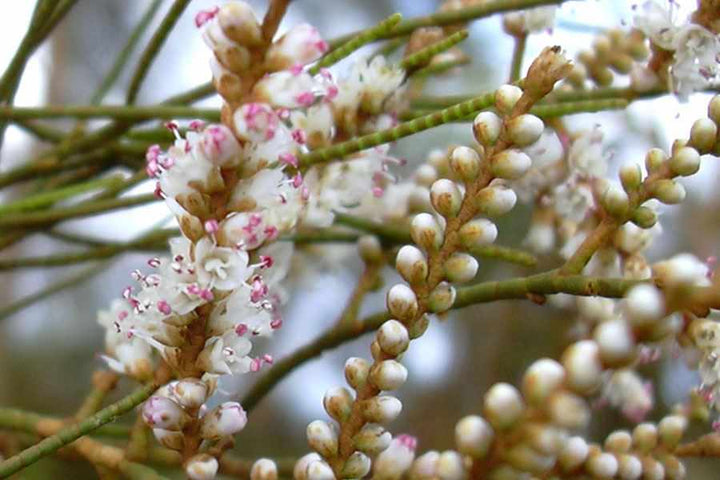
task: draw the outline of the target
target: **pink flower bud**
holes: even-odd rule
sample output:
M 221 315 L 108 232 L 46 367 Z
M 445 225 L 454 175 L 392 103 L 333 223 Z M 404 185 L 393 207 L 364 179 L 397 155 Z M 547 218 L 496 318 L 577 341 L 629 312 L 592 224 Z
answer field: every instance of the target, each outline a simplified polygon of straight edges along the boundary
M 180 430 L 186 425 L 189 420 L 189 416 L 184 411 L 181 406 L 169 398 L 161 396 L 153 396 L 144 403 L 142 414 L 145 423 L 154 428 L 158 428 L 166 430 L 176 431 Z
M 238 402 L 225 402 L 214 409 L 203 417 L 200 433 L 203 438 L 209 439 L 233 435 L 243 429 L 247 422 L 247 415 Z

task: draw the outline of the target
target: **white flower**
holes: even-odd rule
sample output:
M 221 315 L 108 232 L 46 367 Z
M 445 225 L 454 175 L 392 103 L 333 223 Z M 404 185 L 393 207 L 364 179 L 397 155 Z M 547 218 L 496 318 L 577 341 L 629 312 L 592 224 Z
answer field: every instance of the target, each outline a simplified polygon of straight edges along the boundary
M 506 21 L 514 25 L 519 25 L 523 32 L 528 33 L 540 32 L 552 29 L 554 25 L 557 7 L 553 6 L 542 6 L 528 9 L 520 12 L 515 12 L 505 15 Z
M 277 69 L 286 69 L 296 65 L 304 65 L 316 60 L 328 50 L 329 46 L 321 37 L 317 29 L 309 24 L 298 24 L 289 30 L 277 41 L 271 45 L 266 54 L 266 62 Z
M 699 25 L 689 24 L 676 35 L 674 40 L 675 56 L 671 69 L 675 90 L 680 97 L 685 97 L 692 92 L 706 88 L 717 75 L 720 58 L 720 41 L 716 35 Z
M 198 150 L 193 146 L 197 139 L 197 135 L 189 135 L 189 140 L 178 139 L 161 158 L 160 162 L 166 166 L 160 177 L 160 186 L 163 193 L 167 196 L 173 198 L 181 194 L 187 194 L 196 191 L 190 184 L 205 186 L 209 175 L 214 166 L 204 155 L 198 155 Z
M 253 274 L 254 269 L 248 265 L 249 256 L 245 250 L 216 246 L 210 238 L 204 236 L 195 246 L 195 254 L 198 279 L 201 284 L 221 290 L 231 290 L 236 288 Z
M 245 332 L 241 331 L 229 330 L 221 336 L 212 337 L 207 340 L 204 348 L 198 356 L 198 363 L 206 372 L 216 374 L 235 374 L 246 373 L 250 371 L 253 360 L 249 355 L 252 348 L 252 344 Z
M 644 2 L 639 13 L 634 18 L 635 27 L 642 31 L 655 44 L 664 49 L 669 50 L 673 49 L 674 41 L 678 28 L 675 24 L 674 15 L 672 10 L 673 2 L 668 1 L 665 6 L 661 5 L 654 0 L 649 0 Z
M 308 73 L 302 72 L 295 73 L 291 71 L 285 70 L 268 75 L 264 77 L 254 86 L 253 91 L 256 98 L 275 107 L 295 108 L 304 107 L 310 107 L 316 100 L 316 96 L 324 94 L 320 83 L 315 81 Z
M 634 370 L 626 369 L 622 369 L 612 373 L 604 387 L 603 396 L 614 406 L 620 409 L 627 418 L 635 422 L 641 422 L 652 408 L 654 403 L 654 398 L 651 383 L 642 379 Z
M 605 175 L 607 168 L 607 155 L 604 154 L 602 142 L 603 138 L 603 134 L 599 127 L 596 127 L 591 130 L 585 131 L 573 141 L 568 152 L 568 163 L 571 171 L 580 173 L 580 174 L 593 177 L 601 177 Z

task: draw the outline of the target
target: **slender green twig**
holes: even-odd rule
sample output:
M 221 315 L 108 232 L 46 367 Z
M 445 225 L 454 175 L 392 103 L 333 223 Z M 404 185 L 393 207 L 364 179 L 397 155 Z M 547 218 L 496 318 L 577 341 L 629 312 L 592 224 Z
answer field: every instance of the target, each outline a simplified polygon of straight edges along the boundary
M 14 408 L 0 408 L 0 429 L 8 429 L 21 431 L 33 434 L 37 433 L 40 422 L 57 421 L 57 418 L 47 416 Z M 129 433 L 129 427 L 125 425 L 109 424 L 101 427 L 93 432 L 94 435 L 111 437 L 116 438 L 126 438 Z
M 59 118 L 68 117 L 80 119 L 99 118 L 107 117 L 122 121 L 127 120 L 135 122 L 160 119 L 189 118 L 197 118 L 215 121 L 220 120 L 220 113 L 218 109 L 206 109 L 182 106 L 167 105 L 161 106 L 105 105 L 51 105 L 40 107 L 0 107 L 0 119 L 11 120 L 24 120 L 42 118 Z
M 19 471 L 44 457 L 53 453 L 62 447 L 112 421 L 123 414 L 131 410 L 144 401 L 159 387 L 155 384 L 149 384 L 137 390 L 119 401 L 100 411 L 96 414 L 76 424 L 64 428 L 56 434 L 46 438 L 35 445 L 5 460 L 0 463 L 0 478 L 5 478 Z
M 521 77 L 522 72 L 521 70 L 527 42 L 527 34 L 521 34 L 513 37 L 515 41 L 511 65 L 510 77 L 509 82 L 512 83 L 518 81 Z
M 381 38 L 391 38 L 404 36 L 419 28 L 433 26 L 441 26 L 462 24 L 470 21 L 500 13 L 517 10 L 521 10 L 544 5 L 560 4 L 565 0 L 489 0 L 479 4 L 459 9 L 435 13 L 430 15 L 413 18 L 403 21 L 392 30 L 384 34 Z M 331 49 L 346 42 L 358 33 L 354 32 L 329 41 Z
M 38 139 L 56 143 L 61 141 L 66 137 L 66 132 L 63 131 L 36 121 L 27 121 L 15 120 L 15 125 L 38 138 Z
M 312 75 L 316 74 L 323 68 L 328 67 L 347 57 L 360 48 L 365 45 L 373 42 L 383 34 L 396 26 L 402 20 L 402 15 L 397 12 L 372 27 L 359 33 L 354 37 L 345 43 L 332 50 L 318 61 L 309 71 Z
M 132 104 L 136 100 L 139 90 L 152 63 L 173 28 L 190 1 L 191 0 L 175 0 L 168 12 L 146 46 L 131 79 L 126 98 L 126 104 Z
M 109 72 L 105 76 L 100 84 L 92 96 L 90 102 L 93 106 L 100 104 L 123 70 L 129 59 L 132 52 L 142 37 L 143 34 L 150 24 L 153 18 L 161 5 L 163 0 L 152 0 L 143 14 L 140 20 L 131 33 L 125 45 L 119 53 Z
M 413 72 L 413 78 L 422 78 L 427 76 L 440 74 L 459 66 L 470 64 L 470 57 L 464 57 L 462 58 L 431 63 L 427 66 L 419 69 Z
M 462 30 L 423 48 L 416 52 L 406 57 L 401 61 L 400 65 L 405 71 L 410 71 L 423 66 L 429 62 L 435 55 L 451 48 L 467 38 L 469 34 L 467 30 Z

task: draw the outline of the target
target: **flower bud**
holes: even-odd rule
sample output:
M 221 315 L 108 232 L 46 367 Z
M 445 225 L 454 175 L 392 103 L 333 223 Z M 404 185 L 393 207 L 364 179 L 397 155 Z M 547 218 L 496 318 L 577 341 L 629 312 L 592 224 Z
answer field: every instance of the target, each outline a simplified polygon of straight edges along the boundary
M 681 203 L 684 199 L 686 195 L 685 189 L 681 184 L 669 179 L 659 179 L 654 184 L 652 190 L 652 195 L 663 203 L 671 205 Z
M 551 359 L 544 358 L 536 361 L 528 367 L 523 377 L 522 384 L 522 390 L 524 398 L 531 404 L 540 405 L 555 391 L 561 387 L 564 381 L 565 375 L 565 370 L 559 363 Z
M 708 116 L 716 125 L 720 125 L 720 95 L 715 95 L 709 103 L 708 108 Z
M 179 431 L 174 431 L 166 430 L 158 428 L 153 428 L 152 430 L 155 437 L 158 442 L 163 446 L 170 449 L 175 450 L 182 450 L 184 446 L 184 434 Z
M 405 326 L 397 320 L 392 319 L 385 322 L 379 329 L 376 336 L 376 339 L 382 351 L 391 356 L 398 356 L 406 350 L 409 344 L 409 335 Z
M 654 424 L 646 422 L 638 425 L 633 429 L 632 437 L 633 439 L 633 447 L 637 450 L 644 453 L 648 452 L 656 447 L 658 440 L 658 429 Z
M 492 158 L 492 170 L 494 175 L 501 178 L 513 180 L 522 177 L 531 166 L 532 162 L 529 156 L 523 152 L 518 150 L 511 149 L 500 152 Z
M 365 419 L 369 422 L 381 424 L 386 424 L 392 422 L 400 413 L 402 409 L 402 403 L 395 397 L 384 395 L 386 396 L 376 396 L 369 399 L 364 402 L 362 408 L 362 412 Z
M 434 209 L 442 216 L 448 218 L 454 217 L 459 211 L 462 203 L 462 195 L 455 182 L 448 179 L 439 179 L 432 184 L 430 192 L 430 198 Z
M 309 463 L 306 470 L 306 476 L 307 480 L 335 480 L 335 476 L 332 469 L 325 461 L 321 460 L 316 460 Z
M 619 430 L 611 433 L 606 439 L 604 443 L 604 449 L 613 453 L 628 453 L 632 447 L 632 437 L 629 432 L 623 430 Z
M 436 169 L 432 165 L 426 164 L 421 164 L 417 169 L 414 175 L 415 183 L 422 186 L 429 188 L 438 178 L 438 174 Z
M 497 383 L 490 388 L 484 397 L 483 404 L 483 409 L 485 416 L 495 429 L 506 429 L 515 425 L 521 418 L 524 412 L 525 407 L 521 396 L 517 389 L 511 385 L 506 383 Z
M 585 428 L 589 422 L 590 418 L 590 410 L 585 400 L 581 397 L 566 391 L 561 390 L 553 394 L 549 397 L 547 405 L 548 411 L 553 423 L 561 427 L 574 430 Z
M 536 142 L 540 137 L 544 130 L 544 124 L 542 120 L 534 115 L 530 114 L 523 114 L 513 118 L 506 122 L 507 133 L 511 142 L 517 146 L 522 147 L 528 146 Z
M 599 350 L 597 343 L 593 341 L 587 340 L 577 342 L 568 347 L 565 351 L 562 357 L 562 363 L 566 371 L 567 377 L 567 386 L 577 392 L 583 394 L 591 393 L 598 388 L 601 382 L 602 369 L 602 365 L 600 361 Z
M 517 102 L 521 97 L 523 92 L 520 88 L 514 85 L 505 84 L 499 87 L 495 92 L 495 108 L 502 114 L 509 114 L 512 110 Z
M 465 476 L 466 471 L 465 470 L 462 456 L 457 452 L 449 450 L 441 453 L 437 465 L 437 475 L 440 480 L 462 480 Z
M 655 286 L 648 284 L 641 284 L 632 288 L 626 295 L 624 303 L 624 310 L 627 317 L 632 324 L 637 326 L 648 325 L 660 320 L 665 314 L 665 304 L 663 295 Z
M 429 320 L 428 316 L 423 314 L 423 315 L 415 320 L 408 328 L 408 332 L 410 339 L 416 339 L 423 335 L 427 329 L 429 325 Z
M 335 456 L 337 454 L 338 446 L 338 439 L 337 434 L 329 424 L 321 420 L 315 420 L 308 425 L 306 429 L 306 433 L 309 445 L 322 456 L 326 458 Z
M 598 346 L 601 360 L 605 364 L 612 367 L 624 366 L 631 361 L 635 355 L 635 342 L 632 331 L 627 323 L 621 320 L 609 320 L 598 325 L 595 329 L 593 337 Z
M 494 242 L 497 236 L 498 231 L 496 225 L 489 220 L 480 218 L 471 221 L 462 226 L 459 231 L 459 238 L 464 248 L 470 249 L 490 244 Z
M 293 471 L 293 478 L 296 480 L 307 480 L 307 469 L 310 464 L 321 459 L 320 455 L 314 452 L 302 456 L 295 464 Z
M 612 454 L 606 453 L 600 453 L 596 454 L 591 454 L 587 460 L 586 459 L 585 467 L 592 476 L 596 478 L 609 479 L 615 476 L 618 470 L 618 463 L 616 459 Z
M 483 214 L 491 217 L 495 217 L 503 215 L 507 213 L 514 208 L 518 197 L 512 189 L 500 184 L 497 184 L 481 189 L 475 197 L 475 201 L 477 206 Z
M 414 185 L 409 191 L 407 203 L 409 213 L 426 212 L 432 212 L 432 205 L 430 201 L 429 187 L 426 187 L 418 185 Z
M 219 464 L 216 458 L 210 455 L 204 453 L 200 453 L 189 459 L 185 467 L 185 471 L 189 479 L 194 480 L 211 480 L 215 478 L 218 470 Z
M 418 284 L 422 282 L 426 279 L 428 272 L 428 264 L 426 258 L 420 250 L 414 246 L 410 245 L 404 245 L 398 252 L 396 259 L 396 269 L 405 280 L 411 284 Z
M 454 253 L 444 263 L 445 274 L 448 280 L 455 283 L 465 283 L 475 278 L 479 265 L 476 259 L 470 255 L 463 253 Z
M 586 461 L 589 451 L 589 447 L 586 441 L 582 437 L 576 436 L 568 439 L 558 457 L 558 461 L 563 471 L 570 472 L 575 470 Z
M 204 382 L 198 379 L 190 378 L 179 380 L 174 386 L 172 392 L 174 397 L 182 407 L 190 409 L 197 409 L 205 402 L 208 392 L 208 385 Z
M 644 206 L 639 206 L 633 213 L 632 218 L 632 222 L 636 224 L 639 228 L 647 229 L 652 228 L 657 222 L 658 216 L 656 212 L 652 209 Z
M 671 455 L 667 455 L 662 458 L 662 465 L 664 469 L 665 477 L 668 480 L 685 480 L 687 472 L 682 462 L 676 457 Z
M 556 456 L 561 450 L 568 438 L 568 434 L 564 429 L 558 428 L 546 422 L 540 423 L 527 423 L 524 425 L 525 435 L 525 439 L 528 445 L 541 454 Z
M 366 359 L 355 357 L 351 357 L 346 362 L 344 368 L 345 378 L 349 385 L 356 390 L 365 384 L 369 371 L 370 365 Z
M 691 147 L 682 147 L 669 159 L 669 164 L 673 172 L 682 176 L 689 176 L 694 174 L 700 169 L 700 155 L 697 150 Z
M 428 213 L 421 213 L 414 216 L 411 225 L 410 231 L 413 242 L 426 250 L 431 250 L 438 249 L 442 244 L 444 236 L 441 228 L 433 216 Z
M 718 131 L 717 126 L 710 118 L 696 120 L 693 125 L 691 131 L 689 144 L 703 153 L 709 153 L 715 145 Z
M 372 457 L 385 450 L 389 445 L 392 439 L 392 435 L 379 425 L 365 425 L 353 438 L 353 443 L 356 449 L 357 449 Z
M 669 450 L 673 450 L 680 442 L 688 425 L 688 422 L 686 418 L 680 415 L 670 415 L 663 418 L 659 423 L 658 430 L 660 442 Z
M 356 478 L 360 479 L 365 477 L 370 471 L 372 464 L 371 459 L 362 452 L 356 451 L 346 460 L 341 473 L 341 478 Z
M 489 111 L 485 111 L 479 113 L 475 118 L 473 124 L 473 132 L 476 140 L 483 146 L 492 146 L 497 140 L 500 134 L 502 127 L 502 119 L 495 113 Z
M 622 185 L 626 192 L 631 192 L 636 190 L 642 183 L 642 171 L 640 165 L 634 164 L 626 164 L 621 167 L 619 174 Z
M 265 60 L 271 71 L 288 69 L 295 65 L 304 65 L 317 59 L 328 50 L 328 45 L 320 36 L 316 28 L 308 24 L 297 24 L 288 30 L 282 37 L 271 44 L 266 53 Z
M 417 316 L 418 308 L 419 308 L 416 296 L 412 289 L 404 284 L 395 284 L 387 293 L 386 303 L 391 315 L 401 320 L 408 320 L 413 319 Z
M 399 435 L 393 439 L 388 447 L 378 455 L 374 462 L 373 477 L 379 480 L 399 480 L 410 468 L 414 459 L 417 441 L 414 437 L 407 435 Z
M 692 284 L 706 280 L 708 273 L 708 266 L 692 254 L 683 253 L 685 254 L 678 254 L 667 260 L 658 263 L 653 266 L 653 275 L 662 282 L 669 284 Z
M 494 431 L 488 422 L 480 416 L 474 415 L 463 417 L 456 425 L 455 430 L 455 442 L 459 452 L 477 459 L 484 457 L 488 452 L 494 439 Z
M 629 207 L 629 198 L 627 194 L 623 189 L 611 183 L 601 196 L 601 202 L 604 209 L 611 215 L 615 217 L 621 217 L 625 215 Z
M 431 480 L 437 478 L 437 468 L 440 457 L 440 453 L 434 450 L 430 450 L 419 457 L 414 461 L 407 477 L 412 480 Z
M 173 431 L 179 431 L 185 426 L 190 419 L 189 415 L 174 401 L 169 398 L 162 396 L 153 396 L 145 402 L 142 413 L 143 419 L 150 427 Z
M 650 456 L 647 456 L 642 459 L 643 473 L 643 480 L 665 480 L 665 472 L 662 464 Z
M 551 469 L 554 464 L 555 460 L 553 456 L 541 454 L 526 444 L 520 443 L 510 448 L 506 454 L 508 463 L 515 468 L 522 471 L 537 474 L 539 475 Z
M 350 415 L 352 409 L 353 399 L 352 395 L 345 387 L 332 387 L 326 391 L 323 401 L 323 405 L 329 416 L 339 422 L 345 421 Z M 365 369 L 367 369 L 367 362 L 362 359 L 358 359 L 350 358 L 346 363 L 346 379 L 348 375 L 348 364 L 353 360 L 358 360 L 365 363 Z
M 277 466 L 273 460 L 266 458 L 260 458 L 253 463 L 250 472 L 250 480 L 278 480 L 278 471 Z
M 428 301 L 428 310 L 434 313 L 442 313 L 452 308 L 456 298 L 456 288 L 447 282 L 441 282 L 430 294 Z
M 649 174 L 656 171 L 666 162 L 668 158 L 666 154 L 663 150 L 656 148 L 651 148 L 647 153 L 645 159 L 645 165 Z
M 386 391 L 396 390 L 404 384 L 407 378 L 407 369 L 400 363 L 394 360 L 384 360 L 377 364 L 371 369 L 369 378 L 374 385 L 381 390 Z
M 382 247 L 378 238 L 374 235 L 362 235 L 357 242 L 357 246 L 359 254 L 363 261 L 367 263 L 380 263 L 383 259 Z
M 454 173 L 466 182 L 474 180 L 478 176 L 480 169 L 480 157 L 474 149 L 465 146 L 461 146 L 455 148 L 452 152 L 449 163 Z
M 247 415 L 239 403 L 235 402 L 225 402 L 212 410 L 203 417 L 200 432 L 201 436 L 206 439 L 211 439 L 233 435 L 243 429 L 247 422 Z
M 617 474 L 620 479 L 625 480 L 636 480 L 640 478 L 642 474 L 642 463 L 635 455 L 629 454 L 622 454 L 617 456 L 618 464 L 618 470 Z

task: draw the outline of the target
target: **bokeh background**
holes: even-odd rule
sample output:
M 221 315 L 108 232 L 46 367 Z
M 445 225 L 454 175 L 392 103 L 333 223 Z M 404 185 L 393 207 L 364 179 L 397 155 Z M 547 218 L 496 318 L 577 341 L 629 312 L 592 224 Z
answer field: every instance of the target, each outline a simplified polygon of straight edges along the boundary
M 462 416 L 479 411 L 483 393 L 494 381 L 516 381 L 530 361 L 541 356 L 557 357 L 567 343 L 574 316 L 549 306 L 539 307 L 527 302 L 500 302 L 468 308 L 431 323 L 429 330 L 404 357 L 410 373 L 409 382 L 399 392 L 405 410 L 391 430 L 418 436 L 420 450 L 452 448 L 454 423 Z M 102 330 L 96 323 L 96 312 L 118 296 L 133 269 L 144 267 L 149 253 L 131 253 L 99 265 L 98 272 L 71 288 L 0 321 L 0 404 L 44 413 L 70 414 L 88 391 L 91 372 L 101 366 Z M 44 46 L 33 57 L 25 71 L 15 104 L 24 106 L 86 103 L 149 2 L 138 0 L 81 0 Z M 247 429 L 238 437 L 237 453 L 244 456 L 297 456 L 306 452 L 305 427 L 310 420 L 326 417 L 320 401 L 327 388 L 343 383 L 343 364 L 348 355 L 368 356 L 369 337 L 363 337 L 308 363 L 287 377 L 252 413 Z M 335 322 L 353 288 L 361 267 L 352 245 L 328 245 L 301 255 L 289 283 L 293 295 L 285 310 L 285 324 L 267 348 L 278 358 L 307 342 Z M 677 135 L 686 135 L 693 120 L 703 115 L 708 95 L 695 94 L 684 104 L 670 97 L 638 102 L 624 112 L 573 116 L 566 122 L 573 131 L 601 124 L 614 173 L 626 160 L 641 162 L 647 147 L 668 147 Z M 717 255 L 720 221 L 717 159 L 707 158 L 699 174 L 685 181 L 690 198 L 681 206 L 663 211 L 662 220 L 665 233 L 649 252 L 652 260 L 686 249 L 702 257 Z M 194 13 L 218 2 L 195 0 L 170 36 L 141 91 L 139 103 L 152 103 L 205 82 L 209 79 L 208 52 L 193 24 Z M 503 82 L 509 71 L 513 40 L 503 34 L 499 16 L 472 23 L 470 38 L 461 46 L 473 60 L 463 71 L 440 76 L 426 88 L 428 93 L 441 95 L 483 92 Z M 431 13 L 439 6 L 437 0 L 295 0 L 283 25 L 305 21 L 316 25 L 327 39 L 366 27 L 399 10 L 406 17 Z M 559 10 L 555 31 L 531 36 L 524 66 L 549 41 L 562 46 L 571 55 L 591 43 L 593 36 L 603 28 L 632 23 L 632 3 L 621 0 L 568 2 Z M 63 224 L 62 229 L 114 240 L 129 239 L 165 218 L 164 206 L 155 205 Z M 88 266 L 21 270 L 0 274 L 0 308 L 8 305 Z M 645 371 L 656 383 L 657 404 L 650 417 L 657 418 L 699 379 L 678 360 L 668 359 Z M 431 148 L 471 141 L 468 125 L 448 125 L 396 143 L 395 152 L 409 160 L 406 175 Z M 0 68 L 5 68 L 27 27 L 34 1 L 9 2 L 0 18 Z M 0 172 L 22 163 L 45 147 L 12 126 L 0 151 Z M 44 460 L 20 478 L 95 478 L 90 469 L 59 460 Z M 500 223 L 499 244 L 520 246 L 526 232 L 529 213 L 522 208 Z M 36 234 L 3 255 L 31 256 L 77 248 Z M 481 280 L 529 274 L 533 270 L 487 261 L 481 265 Z M 610 429 L 629 425 L 618 414 L 598 411 L 592 436 L 598 439 Z M 691 463 L 691 478 L 717 478 L 716 461 Z M 121 103 L 131 73 L 126 71 L 105 102 Z M 384 307 L 381 291 L 366 298 L 361 313 L 374 313 Z M 249 374 L 228 387 L 228 397 L 240 396 L 255 379 Z M 2 190 L 0 201 L 6 201 L 23 190 Z M 251 1 L 260 16 L 266 7 L 265 1 Z M 218 98 L 206 100 L 205 106 L 219 106 Z M 540 263 L 550 267 L 558 259 L 548 258 Z M 692 8 L 694 1 L 679 2 L 681 8 Z M 387 285 L 397 279 L 387 270 Z

